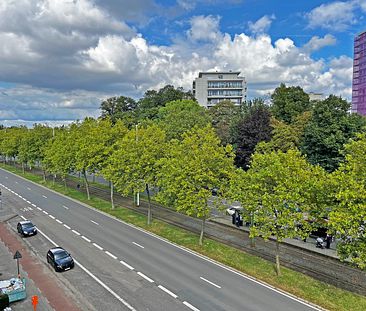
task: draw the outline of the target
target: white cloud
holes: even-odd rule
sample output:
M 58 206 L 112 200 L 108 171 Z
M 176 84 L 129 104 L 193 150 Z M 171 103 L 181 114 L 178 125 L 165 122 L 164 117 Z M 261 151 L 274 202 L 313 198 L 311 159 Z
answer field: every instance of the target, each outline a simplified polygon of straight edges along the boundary
M 308 19 L 310 28 L 315 28 L 319 27 L 335 31 L 342 31 L 348 28 L 348 26 L 357 22 L 354 10 L 358 8 L 360 2 L 351 0 L 343 2 L 339 1 L 332 2 L 327 4 L 323 4 L 315 8 L 310 12 L 306 15 Z
M 303 47 L 303 50 L 307 52 L 317 51 L 318 50 L 326 46 L 335 45 L 337 41 L 335 37 L 329 34 L 328 34 L 321 38 L 317 36 L 313 36 Z
M 192 27 L 188 30 L 187 34 L 188 38 L 194 41 L 214 41 L 220 38 L 220 34 L 219 27 L 220 17 L 216 16 L 203 16 L 193 16 L 190 22 Z
M 272 14 L 271 16 L 265 15 L 256 21 L 255 23 L 251 22 L 248 23 L 249 28 L 251 32 L 255 34 L 259 33 L 263 33 L 267 32 L 270 27 L 272 22 L 275 19 L 275 15 Z
M 15 84 L 4 88 L 0 82 L 0 120 L 27 120 L 32 123 L 38 120 L 53 120 L 58 122 L 98 115 L 101 100 L 109 96 L 121 95 L 139 97 L 149 88 L 158 88 L 167 84 L 171 84 L 189 89 L 199 71 L 218 70 L 238 70 L 246 77 L 250 96 L 264 95 L 272 91 L 282 82 L 291 85 L 299 85 L 308 91 L 325 91 L 326 94 L 333 93 L 350 98 L 350 78 L 352 74 L 352 63 L 348 57 L 335 58 L 328 64 L 324 59 L 316 60 L 311 57 L 310 52 L 334 43 L 335 38 L 327 34 L 324 38 L 314 37 L 304 46 L 299 47 L 289 38 L 284 37 L 273 42 L 270 36 L 263 33 L 270 24 L 264 20 L 252 24 L 256 35 L 241 33 L 232 36 L 220 30 L 220 16 L 193 16 L 190 21 L 190 29 L 170 45 L 152 45 L 141 35 L 121 21 L 111 16 L 109 12 L 89 0 L 68 1 L 54 0 L 19 0 L 15 2 L 8 0 L 1 0 L 0 6 L 0 80 Z

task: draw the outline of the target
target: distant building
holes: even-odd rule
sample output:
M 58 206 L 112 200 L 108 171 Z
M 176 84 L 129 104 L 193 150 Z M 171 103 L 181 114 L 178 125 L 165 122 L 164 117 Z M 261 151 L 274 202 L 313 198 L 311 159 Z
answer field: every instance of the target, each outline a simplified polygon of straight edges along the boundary
M 200 105 L 209 108 L 224 100 L 230 100 L 236 105 L 240 105 L 241 103 L 246 101 L 246 91 L 247 91 L 245 78 L 240 76 L 240 72 L 230 72 L 200 72 L 198 77 L 193 83 L 193 94 Z
M 325 99 L 324 96 L 324 94 L 322 93 L 318 93 L 310 92 L 308 93 L 309 97 L 309 100 L 312 101 L 320 101 Z
M 356 112 L 362 115 L 366 115 L 366 30 L 355 37 L 354 44 L 354 52 L 353 73 L 352 96 L 352 112 Z

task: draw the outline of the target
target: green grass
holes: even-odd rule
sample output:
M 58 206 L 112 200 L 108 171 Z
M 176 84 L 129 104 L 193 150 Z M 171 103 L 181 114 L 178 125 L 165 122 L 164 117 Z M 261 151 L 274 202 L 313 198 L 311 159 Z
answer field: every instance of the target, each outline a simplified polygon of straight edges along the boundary
M 62 193 L 112 215 L 118 218 L 154 233 L 166 239 L 195 251 L 270 284 L 285 291 L 295 295 L 329 310 L 340 311 L 362 311 L 366 310 L 366 297 L 349 292 L 321 282 L 299 273 L 283 267 L 281 268 L 282 276 L 276 276 L 274 265 L 269 262 L 218 242 L 205 238 L 203 247 L 198 245 L 198 235 L 154 219 L 152 225 L 147 225 L 145 216 L 120 206 L 113 210 L 110 207 L 110 203 L 104 200 L 94 197 L 87 201 L 86 195 L 73 189 L 65 189 L 63 185 L 50 182 L 44 183 L 42 177 L 26 172 L 25 174 L 11 166 L 0 165 L 2 167 L 28 179 L 43 185 L 58 192 Z

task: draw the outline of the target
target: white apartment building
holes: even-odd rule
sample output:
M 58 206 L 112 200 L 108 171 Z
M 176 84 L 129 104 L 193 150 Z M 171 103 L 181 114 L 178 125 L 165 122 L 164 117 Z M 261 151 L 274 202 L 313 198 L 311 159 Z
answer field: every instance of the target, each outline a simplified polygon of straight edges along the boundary
M 228 72 L 200 72 L 198 77 L 193 83 L 193 94 L 200 105 L 208 108 L 214 106 L 221 101 L 226 100 L 230 100 L 236 105 L 240 105 L 241 103 L 246 101 L 246 94 L 247 90 L 245 78 L 240 76 L 240 72 L 234 72 L 230 71 Z

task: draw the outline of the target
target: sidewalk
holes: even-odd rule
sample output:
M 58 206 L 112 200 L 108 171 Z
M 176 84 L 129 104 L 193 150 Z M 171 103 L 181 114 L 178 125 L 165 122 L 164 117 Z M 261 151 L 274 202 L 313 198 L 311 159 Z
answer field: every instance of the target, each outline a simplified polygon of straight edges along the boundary
M 307 250 L 313 252 L 317 253 L 337 259 L 339 259 L 336 250 L 336 242 L 332 242 L 329 249 L 323 248 L 325 249 L 316 248 L 316 239 L 312 237 L 308 237 L 305 242 L 299 238 L 300 239 L 293 239 L 289 238 L 285 239 L 282 243 L 283 243 Z M 245 226 L 239 227 L 239 228 L 232 224 L 231 220 L 231 216 L 217 216 L 210 219 L 210 221 L 239 230 L 249 233 L 249 227 Z

